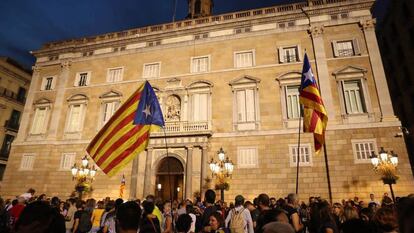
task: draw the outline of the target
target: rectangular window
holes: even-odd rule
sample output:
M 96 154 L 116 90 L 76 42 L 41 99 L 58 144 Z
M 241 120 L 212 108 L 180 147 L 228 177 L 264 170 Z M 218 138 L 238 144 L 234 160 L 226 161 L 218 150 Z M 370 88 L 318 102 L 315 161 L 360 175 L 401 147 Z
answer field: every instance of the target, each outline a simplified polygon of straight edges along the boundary
M 255 147 L 246 148 L 248 147 L 244 148 L 238 148 L 237 160 L 237 164 L 238 168 L 254 168 L 258 166 L 258 157 L 257 148 Z
M 35 157 L 35 155 L 33 154 L 24 154 L 22 157 L 21 163 L 20 166 L 20 170 L 33 170 L 34 163 Z
M 312 158 L 311 149 L 310 145 L 300 145 L 299 148 L 299 166 L 312 166 Z M 298 150 L 298 145 L 289 145 L 290 167 L 295 167 L 297 166 Z
M 144 67 L 143 77 L 146 78 L 155 78 L 160 77 L 160 63 L 155 63 L 151 64 L 145 64 Z
M 45 77 L 42 79 L 41 90 L 53 90 L 55 87 L 55 78 L 53 77 Z
M 353 149 L 354 155 L 354 162 L 357 163 L 370 163 L 370 157 L 373 153 L 377 153 L 376 148 L 376 143 L 375 139 L 365 139 L 363 140 L 352 140 Z
M 256 118 L 255 109 L 255 93 L 253 89 L 247 89 L 243 90 L 240 90 L 236 91 L 237 99 L 237 119 L 239 123 L 246 122 L 255 122 Z
M 35 112 L 31 129 L 31 134 L 42 134 L 46 132 L 47 119 L 48 115 L 49 108 L 47 107 L 37 107 L 35 111 Z
M 76 78 L 74 84 L 74 86 L 87 86 L 89 85 L 91 73 L 89 72 L 81 72 L 76 74 Z
M 107 82 L 117 82 L 122 81 L 123 77 L 123 68 L 110 68 L 112 69 L 108 69 L 108 73 Z
M 208 121 L 208 94 L 206 93 L 197 93 L 192 95 L 192 120 L 195 122 L 201 122 Z
M 113 102 L 107 102 L 103 104 L 103 114 L 101 126 L 102 124 L 102 126 L 106 124 L 110 118 L 111 118 L 118 108 L 119 106 L 119 101 L 115 101 Z
M 69 113 L 69 117 L 67 125 L 67 129 L 66 132 L 77 132 L 81 131 L 81 120 L 83 108 L 83 105 L 81 104 L 72 104 L 74 105 L 70 105 Z
M 75 161 L 75 159 L 76 153 L 63 153 L 61 157 L 60 168 L 60 170 L 70 170 L 73 165 L 74 165 Z
M 209 71 L 209 57 L 207 56 L 203 57 L 200 57 L 192 58 L 192 63 L 191 61 L 192 69 L 191 67 L 192 73 L 196 73 L 207 72 Z
M 286 98 L 287 114 L 287 118 L 290 119 L 296 119 L 300 117 L 300 111 L 299 94 L 299 90 L 300 86 L 286 86 Z
M 250 51 L 246 52 L 239 52 L 235 53 L 235 67 L 238 68 L 246 67 L 250 67 L 254 66 L 254 55 L 253 51 Z
M 352 80 L 350 81 L 344 81 L 342 82 L 344 95 L 345 105 L 347 114 L 355 114 L 362 113 L 366 112 L 365 108 L 365 104 L 363 100 L 363 96 L 361 84 L 360 80 Z
M 283 58 L 282 58 L 284 63 L 288 63 L 297 62 L 299 61 L 298 48 L 299 47 L 293 46 L 295 47 L 291 47 L 283 48 Z
M 4 159 L 8 159 L 11 147 L 11 145 L 14 139 L 14 137 L 13 135 L 5 134 L 4 138 L 0 152 L 0 158 Z
M 20 116 L 21 116 L 21 112 L 16 110 L 13 110 L 10 118 L 7 122 L 7 124 L 6 126 L 10 129 L 18 130 L 19 126 Z
M 25 101 L 26 95 L 26 89 L 21 87 L 19 87 L 19 90 L 17 96 L 17 101 L 21 102 L 22 103 L 26 102 Z
M 0 182 L 2 180 L 6 166 L 5 164 L 0 164 Z

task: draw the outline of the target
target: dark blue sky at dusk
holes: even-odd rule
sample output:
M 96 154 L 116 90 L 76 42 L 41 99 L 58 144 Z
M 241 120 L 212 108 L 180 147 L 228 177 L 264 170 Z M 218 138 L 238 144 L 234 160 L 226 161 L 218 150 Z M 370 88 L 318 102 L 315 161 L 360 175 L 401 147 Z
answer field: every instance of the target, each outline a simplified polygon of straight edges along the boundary
M 28 52 L 39 49 L 44 43 L 95 35 L 168 22 L 172 21 L 174 6 L 174 0 L 154 0 L 148 1 L 128 0 L 8 0 L 1 0 L 0 5 L 0 56 L 8 56 L 28 67 L 34 64 L 35 60 Z M 302 0 L 215 0 L 213 12 L 215 14 L 251 9 L 301 1 Z M 187 14 L 187 0 L 177 0 L 177 7 L 176 20 L 183 20 Z M 390 0 L 379 0 L 381 3 L 378 11 L 381 16 L 387 10 L 384 3 Z

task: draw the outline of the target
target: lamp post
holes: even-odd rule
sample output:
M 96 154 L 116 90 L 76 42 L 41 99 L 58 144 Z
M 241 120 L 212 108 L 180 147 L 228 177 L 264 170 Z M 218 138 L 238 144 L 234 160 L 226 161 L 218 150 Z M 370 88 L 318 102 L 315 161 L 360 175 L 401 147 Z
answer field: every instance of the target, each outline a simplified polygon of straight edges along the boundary
M 76 163 L 72 166 L 71 170 L 72 176 L 72 180 L 76 180 L 75 190 L 78 194 L 79 195 L 79 199 L 82 199 L 82 195 L 85 193 L 88 193 L 92 191 L 92 189 L 91 185 L 93 181 L 96 174 L 97 169 L 93 166 L 89 166 L 89 160 L 86 155 L 82 158 L 81 162 L 81 166 L 77 166 Z
M 224 151 L 222 147 L 217 153 L 219 159 L 220 160 L 216 161 L 212 158 L 211 159 L 209 163 L 208 162 L 213 177 L 216 177 L 216 183 L 215 188 L 219 190 L 220 190 L 221 196 L 221 201 L 224 201 L 224 190 L 228 190 L 229 188 L 229 183 L 227 182 L 227 178 L 231 177 L 232 173 L 233 173 L 234 165 L 232 161 L 227 157 L 226 156 Z
M 383 147 L 381 147 L 381 151 L 379 152 L 379 156 L 377 155 L 373 152 L 370 158 L 375 171 L 381 175 L 381 178 L 384 184 L 388 184 L 389 186 L 393 201 L 395 204 L 395 198 L 392 186 L 394 183 L 395 185 L 398 178 L 396 174 L 397 167 L 398 163 L 398 155 L 391 151 L 391 155 L 386 152 Z

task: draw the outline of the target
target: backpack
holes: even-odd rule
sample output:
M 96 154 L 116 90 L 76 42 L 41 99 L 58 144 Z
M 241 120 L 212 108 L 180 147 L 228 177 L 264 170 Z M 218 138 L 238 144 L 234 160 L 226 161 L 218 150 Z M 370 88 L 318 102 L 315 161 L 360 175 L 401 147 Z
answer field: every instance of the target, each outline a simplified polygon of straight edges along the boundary
M 87 211 L 83 211 L 79 220 L 78 231 L 81 232 L 89 232 L 92 227 L 91 217 L 89 213 Z
M 243 214 L 244 208 L 239 211 L 236 211 L 234 208 L 233 211 L 232 216 L 230 222 L 230 232 L 233 233 L 245 233 L 245 224 L 246 226 L 245 220 Z

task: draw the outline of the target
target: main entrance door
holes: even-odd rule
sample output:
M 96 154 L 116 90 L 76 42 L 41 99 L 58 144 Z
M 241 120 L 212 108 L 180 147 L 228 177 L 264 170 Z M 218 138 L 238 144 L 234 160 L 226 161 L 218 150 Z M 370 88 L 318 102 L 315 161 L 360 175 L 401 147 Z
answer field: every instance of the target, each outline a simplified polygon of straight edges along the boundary
M 156 187 L 155 193 L 163 200 L 170 200 L 172 195 L 173 200 L 183 200 L 183 193 L 184 189 L 183 185 L 184 175 L 184 169 L 182 163 L 177 159 L 173 157 L 166 157 L 160 161 L 158 166 L 156 179 L 156 183 L 155 187 Z

